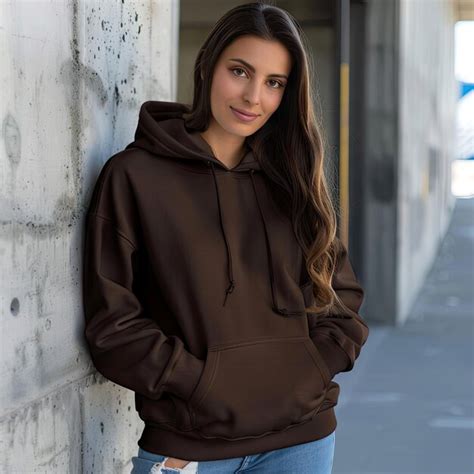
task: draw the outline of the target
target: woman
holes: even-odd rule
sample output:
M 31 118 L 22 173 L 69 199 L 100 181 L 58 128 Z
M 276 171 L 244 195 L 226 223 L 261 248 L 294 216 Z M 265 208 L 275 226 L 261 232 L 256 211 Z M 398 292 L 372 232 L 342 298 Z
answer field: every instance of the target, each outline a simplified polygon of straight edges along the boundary
M 195 69 L 195 89 L 192 107 L 173 102 L 147 101 L 141 106 L 135 140 L 105 163 L 96 184 L 87 214 L 84 266 L 85 335 L 95 367 L 108 379 L 135 392 L 136 408 L 145 425 L 132 473 L 169 472 L 229 473 L 240 472 L 330 473 L 332 466 L 336 423 L 335 412 L 340 386 L 331 380 L 337 372 L 350 371 L 368 336 L 368 327 L 358 313 L 364 293 L 355 276 L 345 248 L 336 236 L 336 218 L 324 178 L 322 139 L 313 111 L 310 66 L 300 27 L 285 10 L 261 3 L 252 3 L 233 8 L 218 21 L 198 54 Z

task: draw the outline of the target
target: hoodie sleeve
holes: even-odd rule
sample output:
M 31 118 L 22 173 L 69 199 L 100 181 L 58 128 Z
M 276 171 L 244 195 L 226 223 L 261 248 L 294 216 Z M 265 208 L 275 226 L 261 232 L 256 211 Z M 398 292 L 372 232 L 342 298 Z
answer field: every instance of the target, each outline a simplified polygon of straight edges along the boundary
M 111 164 L 116 160 L 111 159 L 104 166 L 97 181 L 86 217 L 83 268 L 83 303 L 85 319 L 84 333 L 92 360 L 97 370 L 109 380 L 151 399 L 159 399 L 165 390 L 185 399 L 189 398 L 202 373 L 204 362 L 186 350 L 181 339 L 173 335 L 168 337 L 153 319 L 145 316 L 142 304 L 133 290 L 136 268 L 136 255 L 139 250 L 135 219 L 138 213 L 133 212 L 133 200 L 125 171 Z
M 318 316 L 314 314 L 308 314 L 309 335 L 325 361 L 331 375 L 331 380 L 337 373 L 351 371 L 355 361 L 360 354 L 361 348 L 368 338 L 369 328 L 358 312 L 362 304 L 364 296 L 364 291 L 356 278 L 345 246 L 339 240 L 340 250 L 332 284 L 335 291 L 344 304 L 345 312 L 331 313 Z

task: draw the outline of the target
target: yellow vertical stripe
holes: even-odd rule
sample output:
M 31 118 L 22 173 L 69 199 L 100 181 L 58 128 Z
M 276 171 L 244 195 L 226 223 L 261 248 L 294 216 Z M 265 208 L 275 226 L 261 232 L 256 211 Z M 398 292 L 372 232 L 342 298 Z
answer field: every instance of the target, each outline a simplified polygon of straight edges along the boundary
M 349 249 L 349 156 L 349 64 L 345 63 L 341 63 L 340 68 L 340 142 L 339 147 L 340 151 L 339 164 L 339 207 L 340 211 L 339 234 L 341 240 Z

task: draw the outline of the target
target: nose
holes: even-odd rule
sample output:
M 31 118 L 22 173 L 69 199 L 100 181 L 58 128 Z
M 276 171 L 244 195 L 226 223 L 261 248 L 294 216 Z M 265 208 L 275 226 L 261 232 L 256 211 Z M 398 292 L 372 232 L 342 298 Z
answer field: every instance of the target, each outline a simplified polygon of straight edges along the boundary
M 253 105 L 259 105 L 260 103 L 260 99 L 261 87 L 258 83 L 254 82 L 248 84 L 245 90 L 244 99 L 246 101 Z

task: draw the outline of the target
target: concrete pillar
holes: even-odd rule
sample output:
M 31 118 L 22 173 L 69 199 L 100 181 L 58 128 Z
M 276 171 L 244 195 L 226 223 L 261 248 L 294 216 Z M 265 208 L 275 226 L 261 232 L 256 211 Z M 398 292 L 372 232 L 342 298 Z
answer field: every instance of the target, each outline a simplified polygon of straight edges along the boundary
M 48 2 L 4 1 L 0 3 L 0 66 L 2 136 L 0 149 L 1 213 L 0 237 L 2 322 L 1 365 L 1 472 L 87 473 L 129 473 L 131 468 L 130 457 L 138 450 L 137 441 L 143 425 L 135 412 L 133 393 L 106 380 L 91 367 L 83 336 L 83 318 L 81 298 L 81 254 L 84 211 L 97 175 L 104 162 L 133 139 L 140 104 L 147 99 L 174 100 L 176 95 L 177 49 L 179 3 L 171 0 L 132 2 L 124 0 L 109 2 L 76 0 Z

